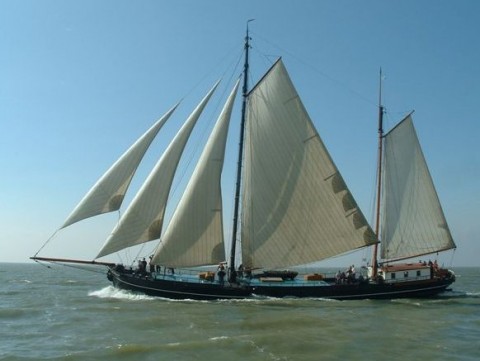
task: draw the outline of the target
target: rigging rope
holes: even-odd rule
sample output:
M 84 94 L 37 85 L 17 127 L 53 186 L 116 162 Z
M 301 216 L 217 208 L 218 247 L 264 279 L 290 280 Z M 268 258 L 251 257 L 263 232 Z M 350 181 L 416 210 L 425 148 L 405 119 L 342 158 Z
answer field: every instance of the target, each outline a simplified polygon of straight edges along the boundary
M 57 229 L 47 240 L 40 248 L 35 254 L 34 257 L 36 257 L 41 250 L 51 241 L 58 232 L 61 229 Z

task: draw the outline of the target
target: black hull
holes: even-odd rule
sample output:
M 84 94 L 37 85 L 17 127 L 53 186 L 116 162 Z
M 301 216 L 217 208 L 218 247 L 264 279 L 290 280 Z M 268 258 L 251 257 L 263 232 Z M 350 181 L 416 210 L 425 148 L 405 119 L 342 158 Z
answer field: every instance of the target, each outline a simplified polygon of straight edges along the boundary
M 406 282 L 391 284 L 367 283 L 345 284 L 313 287 L 309 286 L 301 287 L 292 287 L 284 286 L 280 287 L 270 286 L 264 286 L 252 287 L 252 293 L 261 296 L 275 297 L 322 298 L 340 300 L 382 299 L 413 298 L 426 298 L 433 297 L 445 291 L 451 285 L 452 281 L 440 280 L 429 280 L 421 282 Z
M 152 296 L 174 299 L 216 300 L 217 299 L 241 299 L 249 297 L 252 294 L 250 288 L 237 285 L 231 285 L 205 281 L 204 283 L 184 281 L 176 278 L 154 279 L 148 275 L 139 275 L 131 273 L 118 272 L 114 270 L 109 270 L 109 277 L 116 288 L 128 290 L 141 293 Z
M 243 299 L 253 297 L 269 297 L 282 298 L 286 297 L 309 298 L 320 298 L 342 300 L 380 299 L 413 298 L 424 298 L 433 297 L 445 291 L 454 281 L 454 277 L 444 278 L 435 278 L 426 280 L 391 283 L 358 282 L 351 284 L 322 283 L 322 285 L 288 285 L 288 283 L 272 284 L 265 284 L 257 283 L 253 285 L 246 282 L 239 284 L 230 284 L 226 282 L 223 285 L 216 281 L 206 281 L 202 282 L 183 279 L 179 276 L 156 279 L 147 274 L 142 275 L 110 269 L 108 276 L 116 288 L 137 292 L 152 296 L 175 299 L 215 300 L 220 299 Z

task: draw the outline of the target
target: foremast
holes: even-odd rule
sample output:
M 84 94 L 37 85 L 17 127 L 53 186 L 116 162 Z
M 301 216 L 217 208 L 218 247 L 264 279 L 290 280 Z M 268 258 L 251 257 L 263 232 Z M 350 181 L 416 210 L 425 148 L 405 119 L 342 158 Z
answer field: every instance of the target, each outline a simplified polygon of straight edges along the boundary
M 245 57 L 243 73 L 242 102 L 239 146 L 235 192 L 234 209 L 233 224 L 231 244 L 229 268 L 229 282 L 236 282 L 236 268 L 235 264 L 237 235 L 238 231 L 238 224 L 240 201 L 241 180 L 244 140 L 246 116 L 246 106 L 248 90 L 248 80 L 249 58 L 249 50 L 250 46 L 249 41 L 250 39 L 248 25 L 254 19 L 249 19 L 247 23 L 246 33 L 244 46 L 245 52 Z
M 383 142 L 383 116 L 385 111 L 382 102 L 382 71 L 380 68 L 379 91 L 378 120 L 378 153 L 377 176 L 377 185 L 376 208 L 375 233 L 378 239 L 380 239 L 379 235 L 380 227 L 380 215 L 382 183 L 382 164 Z M 372 277 L 375 279 L 377 275 L 378 264 L 377 263 L 378 247 L 378 243 L 373 245 L 372 266 Z

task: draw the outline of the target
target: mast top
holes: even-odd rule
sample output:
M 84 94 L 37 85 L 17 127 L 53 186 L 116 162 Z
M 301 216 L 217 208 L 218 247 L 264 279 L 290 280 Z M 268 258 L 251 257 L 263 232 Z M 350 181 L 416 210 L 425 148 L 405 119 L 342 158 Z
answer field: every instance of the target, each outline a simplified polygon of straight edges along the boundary
M 379 106 L 382 107 L 382 82 L 383 78 L 382 69 L 380 66 L 379 75 Z
M 382 103 L 382 94 L 383 76 L 382 69 L 380 66 L 379 77 L 379 100 L 378 105 L 379 111 L 379 115 L 378 119 L 379 119 L 378 131 L 381 137 L 382 134 L 383 136 L 383 116 L 385 112 L 385 109 Z
M 249 19 L 248 21 L 247 19 L 246 30 L 245 43 L 244 47 L 245 51 L 244 74 L 244 78 L 242 90 L 242 94 L 244 99 L 245 99 L 248 93 L 248 79 L 249 57 L 249 51 L 250 45 L 249 40 L 251 40 L 250 36 L 249 35 L 249 23 L 255 20 L 256 19 Z

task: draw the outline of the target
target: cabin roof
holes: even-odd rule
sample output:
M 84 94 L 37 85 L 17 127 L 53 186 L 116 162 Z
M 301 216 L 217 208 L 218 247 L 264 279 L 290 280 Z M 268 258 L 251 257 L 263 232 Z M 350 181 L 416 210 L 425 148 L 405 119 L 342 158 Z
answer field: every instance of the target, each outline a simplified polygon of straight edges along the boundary
M 428 269 L 431 267 L 426 264 L 422 263 L 405 263 L 403 264 L 398 264 L 386 265 L 382 266 L 382 270 L 386 272 L 390 272 L 405 271 L 419 269 Z

